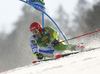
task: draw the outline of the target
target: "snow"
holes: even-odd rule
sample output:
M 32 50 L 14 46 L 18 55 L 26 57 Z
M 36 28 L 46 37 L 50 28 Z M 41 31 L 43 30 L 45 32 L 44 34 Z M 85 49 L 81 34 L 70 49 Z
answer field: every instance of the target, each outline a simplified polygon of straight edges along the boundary
M 67 57 L 61 58 L 57 60 L 42 62 L 34 64 L 31 64 L 27 66 L 18 68 L 11 70 L 10 70 L 6 72 L 0 74 L 100 74 L 100 56 L 99 52 L 100 54 L 100 49 L 95 49 L 97 50 L 93 50 L 88 52 L 84 52 L 72 55 Z

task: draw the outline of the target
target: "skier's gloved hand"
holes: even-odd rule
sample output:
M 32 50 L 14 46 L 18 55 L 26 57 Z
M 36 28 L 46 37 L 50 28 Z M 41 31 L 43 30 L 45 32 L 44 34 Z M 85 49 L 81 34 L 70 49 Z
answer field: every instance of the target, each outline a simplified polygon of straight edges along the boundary
M 55 39 L 50 43 L 54 46 L 52 47 L 54 47 L 59 45 L 59 41 Z
M 41 59 L 39 60 L 43 59 L 43 55 L 41 53 L 35 52 L 34 54 L 36 55 L 37 59 Z M 34 56 L 34 55 L 33 54 L 33 56 Z

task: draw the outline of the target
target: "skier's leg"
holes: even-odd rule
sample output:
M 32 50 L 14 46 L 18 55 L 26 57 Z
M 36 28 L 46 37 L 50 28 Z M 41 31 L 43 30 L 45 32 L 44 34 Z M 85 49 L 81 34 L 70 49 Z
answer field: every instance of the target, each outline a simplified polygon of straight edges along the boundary
M 39 53 L 40 53 L 46 56 L 53 56 L 54 49 L 53 51 L 53 49 L 49 49 L 44 47 L 40 47 L 39 49 Z
M 86 46 L 80 45 L 74 45 L 70 44 L 66 47 L 67 50 L 76 51 L 80 51 L 78 52 L 84 51 L 85 47 Z
M 71 44 L 65 45 L 67 44 L 60 43 L 59 46 L 55 47 L 56 50 L 61 51 L 62 51 L 62 52 L 66 50 L 77 51 L 83 51 L 84 46 L 80 46 L 80 48 L 78 44 L 78 46 L 76 45 Z

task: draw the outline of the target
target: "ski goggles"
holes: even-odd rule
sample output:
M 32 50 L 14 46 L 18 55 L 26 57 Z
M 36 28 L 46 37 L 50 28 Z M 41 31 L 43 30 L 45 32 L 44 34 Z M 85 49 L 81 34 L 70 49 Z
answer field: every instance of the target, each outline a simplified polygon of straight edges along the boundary
M 36 33 L 37 35 L 39 31 L 36 29 L 31 32 L 35 35 Z

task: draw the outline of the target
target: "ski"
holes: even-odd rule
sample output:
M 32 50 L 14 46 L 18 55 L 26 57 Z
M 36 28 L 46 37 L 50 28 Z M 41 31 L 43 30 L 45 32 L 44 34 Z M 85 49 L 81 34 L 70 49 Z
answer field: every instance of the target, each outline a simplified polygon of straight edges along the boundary
M 58 55 L 55 56 L 55 58 L 48 59 L 44 60 L 34 61 L 32 62 L 33 64 L 39 62 L 45 61 L 56 60 L 63 57 L 68 56 L 70 55 L 80 53 L 78 52 L 73 52 L 75 53 L 70 53 Z
M 68 56 L 74 53 L 68 53 L 68 54 L 56 55 L 55 58 L 48 59 L 44 60 L 34 61 L 32 62 L 33 64 L 39 62 L 45 61 L 56 60 L 63 57 Z
M 87 50 L 86 50 L 79 52 L 68 53 L 66 54 L 56 55 L 55 58 L 48 59 L 44 60 L 34 61 L 31 63 L 36 64 L 34 63 L 45 61 L 56 60 L 60 58 L 61 58 L 75 54 L 81 53 L 84 52 L 91 51 L 97 49 L 99 49 L 100 47 L 95 47 L 97 48 L 90 48 Z

